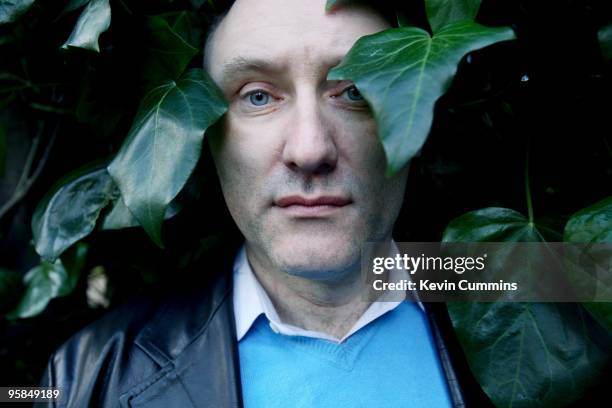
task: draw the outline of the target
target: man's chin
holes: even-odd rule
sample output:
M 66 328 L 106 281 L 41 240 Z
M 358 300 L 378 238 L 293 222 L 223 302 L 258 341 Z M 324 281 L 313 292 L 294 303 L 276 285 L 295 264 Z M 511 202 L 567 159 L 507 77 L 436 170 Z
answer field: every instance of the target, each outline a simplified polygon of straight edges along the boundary
M 281 270 L 287 274 L 311 280 L 328 281 L 339 280 L 352 273 L 358 273 L 360 266 L 360 248 L 358 244 L 350 240 L 310 239 L 305 239 L 297 242 L 278 243 L 272 250 L 275 255 L 275 260 Z

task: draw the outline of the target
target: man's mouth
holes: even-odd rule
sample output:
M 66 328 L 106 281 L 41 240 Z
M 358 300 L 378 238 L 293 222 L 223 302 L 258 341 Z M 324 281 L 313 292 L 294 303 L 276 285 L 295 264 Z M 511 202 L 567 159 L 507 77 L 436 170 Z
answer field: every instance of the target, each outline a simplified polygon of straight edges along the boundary
M 274 206 L 279 208 L 288 215 L 299 218 L 317 218 L 326 217 L 343 208 L 351 204 L 352 200 L 346 196 L 336 195 L 329 195 L 313 197 L 306 197 L 298 195 L 292 195 L 280 198 L 274 202 Z

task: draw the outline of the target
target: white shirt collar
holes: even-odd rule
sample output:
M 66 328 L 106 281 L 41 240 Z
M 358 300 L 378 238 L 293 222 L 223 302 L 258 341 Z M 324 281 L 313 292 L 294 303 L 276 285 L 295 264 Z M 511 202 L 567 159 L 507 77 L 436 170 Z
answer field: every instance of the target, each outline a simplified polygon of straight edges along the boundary
M 233 302 L 236 326 L 237 340 L 239 341 L 244 337 L 259 315 L 264 314 L 270 322 L 270 326 L 275 332 L 287 335 L 296 335 L 321 339 L 337 342 L 342 342 L 354 333 L 387 312 L 397 307 L 405 299 L 406 293 L 399 297 L 394 293 L 385 292 L 379 300 L 371 303 L 364 313 L 342 339 L 338 339 L 325 333 L 303 329 L 289 324 L 283 323 L 280 319 L 271 300 L 257 279 L 248 261 L 244 245 L 235 258 L 233 270 Z M 395 269 L 390 271 L 389 282 L 398 282 L 404 279 L 410 279 L 408 271 Z M 384 301 L 386 297 L 392 297 L 399 300 L 389 301 Z M 424 312 L 423 304 L 418 300 L 419 308 Z M 393 251 L 398 252 L 394 242 Z

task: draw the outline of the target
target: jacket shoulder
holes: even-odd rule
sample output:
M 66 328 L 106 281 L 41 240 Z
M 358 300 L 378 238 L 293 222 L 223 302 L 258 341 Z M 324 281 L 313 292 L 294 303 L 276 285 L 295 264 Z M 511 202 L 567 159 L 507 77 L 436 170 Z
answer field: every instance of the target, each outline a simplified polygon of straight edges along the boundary
M 206 282 L 199 282 L 191 288 L 184 287 L 152 292 L 135 298 L 109 312 L 74 335 L 54 352 L 50 358 L 40 386 L 58 387 L 62 396 L 60 406 L 118 406 L 122 395 L 135 388 L 141 387 L 172 366 L 174 359 L 191 340 L 199 335 L 207 323 L 222 305 L 226 305 L 230 289 L 227 276 L 221 275 Z
M 58 387 L 61 393 L 61 406 L 86 406 L 91 405 L 114 406 L 106 403 L 113 400 L 118 401 L 118 396 L 133 384 L 153 372 L 158 368 L 135 344 L 135 340 L 159 307 L 159 303 L 152 297 L 143 295 L 115 308 L 71 337 L 51 355 L 45 372 L 43 376 L 41 386 Z

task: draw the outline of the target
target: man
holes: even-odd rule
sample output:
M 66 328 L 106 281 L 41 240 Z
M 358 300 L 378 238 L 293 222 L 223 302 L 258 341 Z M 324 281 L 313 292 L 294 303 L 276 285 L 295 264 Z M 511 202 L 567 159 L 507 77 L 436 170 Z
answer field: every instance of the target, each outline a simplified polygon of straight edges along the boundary
M 62 405 L 72 406 L 223 407 L 322 407 L 335 406 L 436 407 L 463 406 L 466 396 L 459 384 L 436 322 L 428 320 L 424 305 L 413 302 L 368 302 L 360 269 L 362 245 L 369 240 L 391 245 L 391 232 L 402 203 L 408 168 L 391 177 L 385 177 L 385 157 L 369 107 L 351 81 L 327 81 L 327 72 L 339 63 L 358 38 L 390 27 L 380 14 L 363 5 L 345 6 L 330 14 L 324 11 L 325 0 L 237 0 L 209 36 L 205 52 L 207 69 L 224 94 L 230 106 L 219 132 L 208 137 L 226 204 L 244 238 L 244 246 L 233 261 L 233 266 L 209 274 L 211 283 L 163 297 L 137 300 L 82 331 L 52 356 L 44 382 L 62 389 Z

